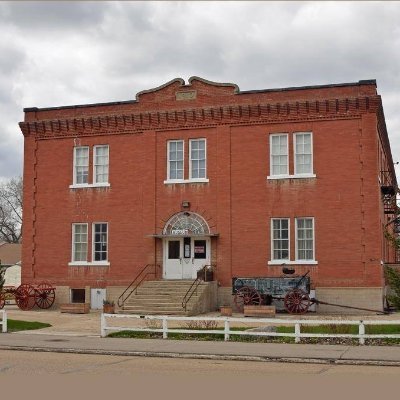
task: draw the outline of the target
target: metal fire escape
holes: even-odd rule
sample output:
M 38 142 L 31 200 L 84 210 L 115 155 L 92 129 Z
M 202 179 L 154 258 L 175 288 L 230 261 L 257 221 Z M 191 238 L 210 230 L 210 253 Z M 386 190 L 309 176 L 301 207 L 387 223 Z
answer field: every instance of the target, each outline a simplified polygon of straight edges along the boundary
M 393 175 L 391 171 L 381 171 L 380 178 L 380 184 L 383 206 L 384 214 L 391 215 L 389 222 L 386 226 L 393 223 L 393 232 L 395 236 L 396 242 L 400 237 L 400 217 L 399 208 L 397 204 L 397 200 L 398 188 L 396 183 L 393 179 Z M 400 262 L 400 249 L 396 247 L 395 262 L 398 263 Z

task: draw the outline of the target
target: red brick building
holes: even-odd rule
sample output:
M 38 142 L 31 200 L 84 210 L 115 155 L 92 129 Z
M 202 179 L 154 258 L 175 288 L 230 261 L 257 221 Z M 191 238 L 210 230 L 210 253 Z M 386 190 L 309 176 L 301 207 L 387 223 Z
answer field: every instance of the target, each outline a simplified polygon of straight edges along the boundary
M 135 100 L 107 103 L 44 108 L 25 108 L 25 121 L 19 124 L 25 139 L 24 174 L 23 281 L 35 283 L 47 278 L 57 286 L 57 301 L 61 303 L 70 301 L 70 289 L 85 288 L 87 297 L 91 290 L 106 289 L 107 297 L 116 298 L 146 264 L 159 264 L 161 279 L 192 279 L 204 264 L 214 264 L 218 283 L 218 304 L 231 300 L 232 277 L 281 276 L 283 265 L 294 267 L 298 275 L 310 270 L 312 288 L 319 300 L 371 308 L 382 309 L 384 294 L 383 264 L 394 261 L 395 254 L 384 231 L 391 228 L 393 193 L 397 185 L 381 101 L 374 79 L 352 83 L 264 90 L 240 91 L 237 85 L 215 83 L 193 76 L 186 85 L 182 79 L 175 79 L 159 87 L 138 93 Z

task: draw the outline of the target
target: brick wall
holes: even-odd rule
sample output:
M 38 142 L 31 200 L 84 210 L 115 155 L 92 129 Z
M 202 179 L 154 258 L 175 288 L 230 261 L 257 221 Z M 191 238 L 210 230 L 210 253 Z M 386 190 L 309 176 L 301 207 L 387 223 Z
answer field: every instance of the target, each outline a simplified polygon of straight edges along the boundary
M 146 263 L 162 263 L 162 241 L 148 235 L 161 232 L 167 220 L 181 209 L 182 200 L 190 201 L 190 210 L 202 215 L 218 238 L 212 238 L 212 261 L 217 264 L 217 280 L 228 294 L 232 276 L 277 276 L 281 274 L 281 266 L 267 265 L 270 258 L 270 222 L 273 217 L 290 218 L 291 259 L 294 260 L 294 218 L 299 217 L 313 217 L 315 221 L 315 258 L 319 264 L 296 266 L 297 274 L 311 269 L 313 287 L 379 287 L 383 285 L 381 261 L 383 257 L 381 200 L 377 177 L 379 172 L 377 121 L 377 109 L 381 103 L 372 84 L 325 88 L 247 93 L 238 93 L 234 85 L 218 86 L 194 79 L 189 88 L 176 81 L 163 88 L 139 95 L 139 101 L 125 104 L 26 111 L 26 122 L 20 125 L 25 137 L 24 179 L 23 282 L 36 282 L 47 278 L 60 287 L 125 287 Z M 269 134 L 274 133 L 288 133 L 290 169 L 293 174 L 293 132 L 313 132 L 314 178 L 269 180 Z M 166 184 L 167 140 L 182 139 L 185 143 L 185 175 L 188 170 L 188 144 L 190 138 L 207 138 L 207 183 Z M 71 259 L 71 224 L 80 222 L 91 224 L 95 222 L 109 222 L 109 266 L 68 266 Z M 70 189 L 74 146 L 90 146 L 90 172 L 93 164 L 93 145 L 109 144 L 110 154 L 109 188 Z M 196 100 L 176 101 L 176 90 L 197 90 Z M 151 114 L 128 114 L 153 110 Z M 162 114 L 159 110 L 179 110 Z

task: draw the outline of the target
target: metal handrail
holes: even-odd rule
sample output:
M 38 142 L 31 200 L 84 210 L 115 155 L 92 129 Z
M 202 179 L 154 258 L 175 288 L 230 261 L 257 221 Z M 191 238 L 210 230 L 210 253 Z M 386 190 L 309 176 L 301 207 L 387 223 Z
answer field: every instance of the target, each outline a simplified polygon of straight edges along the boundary
M 205 265 L 198 271 L 198 275 L 197 277 L 187 291 L 182 301 L 182 307 L 186 312 L 188 302 L 189 302 L 192 297 L 194 293 L 197 293 L 197 289 L 201 282 L 205 281 L 207 269 L 210 267 L 214 269 L 216 265 Z M 204 278 L 200 277 L 204 272 Z
M 135 292 L 140 285 L 149 275 L 153 275 L 157 278 L 157 271 L 160 267 L 160 265 L 156 264 L 148 264 L 144 266 L 144 267 L 137 275 L 135 278 L 119 297 L 117 303 L 119 307 L 122 307 L 127 299 L 130 297 L 133 292 Z M 139 281 L 140 276 L 150 267 L 154 267 L 154 271 L 147 272 Z M 129 293 L 125 296 L 124 296 L 128 291 L 135 284 L 136 282 L 136 284 Z

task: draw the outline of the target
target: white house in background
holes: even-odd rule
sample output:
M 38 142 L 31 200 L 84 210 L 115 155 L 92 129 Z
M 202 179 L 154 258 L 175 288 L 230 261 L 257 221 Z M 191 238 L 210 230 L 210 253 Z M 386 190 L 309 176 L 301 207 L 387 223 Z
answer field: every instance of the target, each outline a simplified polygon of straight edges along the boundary
M 21 283 L 21 244 L 16 244 L 2 243 L 0 246 L 0 266 L 6 268 L 4 286 L 19 286 Z

